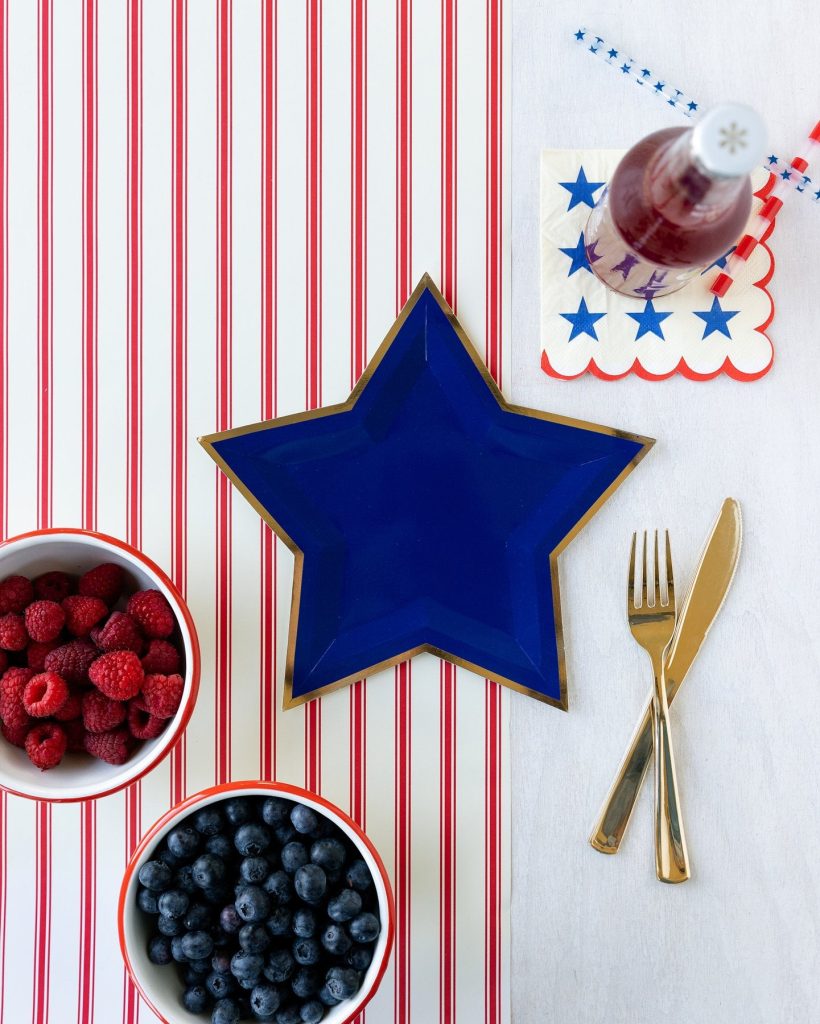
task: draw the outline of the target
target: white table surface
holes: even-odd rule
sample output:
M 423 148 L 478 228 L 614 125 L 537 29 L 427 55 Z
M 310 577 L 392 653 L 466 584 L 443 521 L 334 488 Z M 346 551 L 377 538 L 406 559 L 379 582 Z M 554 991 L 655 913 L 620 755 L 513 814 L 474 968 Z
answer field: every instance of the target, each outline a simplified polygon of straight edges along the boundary
M 679 116 L 573 45 L 569 34 L 582 23 L 706 103 L 729 98 L 748 101 L 767 116 L 772 150 L 786 157 L 820 115 L 816 12 L 810 4 L 746 5 L 736 1 L 691 0 L 676 7 L 639 0 L 515 0 L 513 20 L 513 379 L 506 388 L 516 402 L 621 427 L 658 438 L 653 452 L 561 557 L 561 578 L 568 657 L 570 714 L 512 696 L 513 840 L 513 1019 L 516 1024 L 648 1024 L 704 1021 L 710 1024 L 803 1024 L 820 1019 L 820 901 L 815 852 L 820 848 L 820 707 L 820 648 L 815 583 L 820 551 L 817 511 L 820 492 L 820 339 L 817 332 L 820 210 L 800 198 L 785 209 L 774 238 L 775 366 L 767 377 L 751 385 L 733 382 L 551 381 L 538 369 L 538 155 L 542 146 L 627 146 L 651 129 L 682 122 Z M 685 886 L 667 887 L 654 880 L 650 789 L 644 792 L 620 855 L 604 858 L 585 839 L 650 684 L 647 660 L 626 632 L 623 607 L 628 537 L 635 527 L 670 527 L 678 580 L 687 580 L 722 498 L 738 497 L 744 513 L 745 541 L 735 585 L 673 711 L 681 788 L 694 877 Z

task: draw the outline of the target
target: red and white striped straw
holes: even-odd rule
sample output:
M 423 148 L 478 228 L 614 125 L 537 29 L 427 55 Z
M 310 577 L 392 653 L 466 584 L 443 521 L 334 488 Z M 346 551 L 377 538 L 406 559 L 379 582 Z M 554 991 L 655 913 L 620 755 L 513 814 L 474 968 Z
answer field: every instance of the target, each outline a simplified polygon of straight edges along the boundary
M 820 143 L 820 122 L 818 122 L 807 138 L 799 154 L 792 159 L 790 166 L 779 175 L 771 192 L 758 212 L 748 232 L 742 236 L 735 249 L 729 257 L 725 267 L 715 278 L 710 287 L 710 291 L 718 297 L 726 296 L 741 266 L 746 263 L 757 246 L 770 231 L 788 193 L 793 190 L 795 180 L 806 174 L 811 158 L 818 156 L 816 150 Z

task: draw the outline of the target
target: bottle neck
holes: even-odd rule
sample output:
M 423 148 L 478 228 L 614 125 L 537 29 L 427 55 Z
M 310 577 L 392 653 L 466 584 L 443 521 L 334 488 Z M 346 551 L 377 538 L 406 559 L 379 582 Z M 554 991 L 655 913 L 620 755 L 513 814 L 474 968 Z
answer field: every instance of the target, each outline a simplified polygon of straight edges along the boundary
M 651 203 L 667 219 L 673 222 L 688 220 L 696 212 L 708 218 L 709 214 L 724 210 L 736 200 L 746 181 L 746 176 L 719 178 L 707 173 L 697 159 L 692 146 L 692 129 L 684 130 L 665 146 L 660 148 L 648 167 L 645 181 Z

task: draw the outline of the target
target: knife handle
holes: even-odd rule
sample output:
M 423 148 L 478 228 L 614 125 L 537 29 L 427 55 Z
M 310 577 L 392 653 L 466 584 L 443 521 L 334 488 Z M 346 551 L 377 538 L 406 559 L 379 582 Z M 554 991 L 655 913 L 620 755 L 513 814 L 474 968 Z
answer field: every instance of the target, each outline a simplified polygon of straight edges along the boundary
M 650 693 L 642 714 L 590 835 L 589 842 L 599 852 L 610 854 L 617 853 L 625 833 L 653 751 L 652 693 Z M 670 704 L 678 690 L 678 684 L 675 680 L 667 679 L 667 699 Z
M 690 878 L 690 871 L 677 782 L 672 738 L 669 726 L 668 703 L 661 658 L 654 664 L 655 676 L 655 688 L 652 711 L 655 757 L 655 839 L 656 873 L 659 880 L 668 883 L 680 883 Z

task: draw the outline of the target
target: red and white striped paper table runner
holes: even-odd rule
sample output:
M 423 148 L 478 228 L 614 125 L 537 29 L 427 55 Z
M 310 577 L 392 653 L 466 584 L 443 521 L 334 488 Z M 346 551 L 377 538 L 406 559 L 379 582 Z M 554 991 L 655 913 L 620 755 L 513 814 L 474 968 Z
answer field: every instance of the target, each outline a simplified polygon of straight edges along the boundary
M 319 790 L 364 823 L 391 871 L 398 903 L 396 955 L 380 991 L 363 1015 L 369 1024 L 504 1024 L 508 1021 L 509 773 L 507 769 L 507 696 L 496 686 L 426 655 L 296 711 L 279 710 L 293 559 L 195 444 L 196 434 L 343 400 L 423 271 L 432 272 L 502 386 L 509 363 L 509 31 L 506 0 L 0 0 L 0 322 L 1 534 L 12 535 L 39 525 L 81 525 L 124 536 L 167 568 L 188 597 L 203 647 L 203 682 L 196 711 L 183 741 L 158 769 L 124 793 L 84 805 L 48 806 L 0 795 L 0 1024 L 128 1024 L 155 1020 L 124 976 L 115 934 L 115 901 L 125 860 L 145 827 L 185 794 L 227 778 L 277 777 Z

